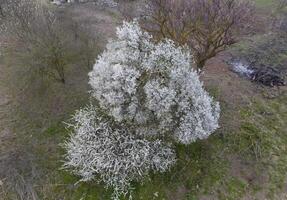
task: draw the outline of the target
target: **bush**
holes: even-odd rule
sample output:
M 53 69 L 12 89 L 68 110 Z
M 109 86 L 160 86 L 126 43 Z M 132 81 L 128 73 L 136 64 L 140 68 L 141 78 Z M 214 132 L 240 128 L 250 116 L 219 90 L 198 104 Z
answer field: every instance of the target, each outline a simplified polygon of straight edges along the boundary
M 197 140 L 206 138 L 218 128 L 219 104 L 213 100 L 203 88 L 198 76 L 191 66 L 192 60 L 188 50 L 184 48 L 177 48 L 171 40 L 165 40 L 157 44 L 151 43 L 151 36 L 147 33 L 142 31 L 136 21 L 129 23 L 125 22 L 123 26 L 117 29 L 117 40 L 109 42 L 107 49 L 98 59 L 89 75 L 92 88 L 91 94 L 96 99 L 95 108 L 89 107 L 77 112 L 74 119 L 72 136 L 66 145 L 67 152 L 67 161 L 65 166 L 72 169 L 85 180 L 89 180 L 98 175 L 105 184 L 115 189 L 115 198 L 127 193 L 129 184 L 133 180 L 142 181 L 149 170 L 166 171 L 173 164 L 175 159 L 170 143 L 178 143 L 189 144 Z
M 150 170 L 163 171 L 167 170 L 175 160 L 174 152 L 171 148 L 164 146 L 160 140 L 150 141 L 136 137 L 136 136 L 129 133 L 129 130 L 119 125 L 115 125 L 110 121 L 105 119 L 94 106 L 90 106 L 77 112 L 74 117 L 75 124 L 72 125 L 74 133 L 66 145 L 68 162 L 64 165 L 69 168 L 72 167 L 74 173 L 81 176 L 83 181 L 87 181 L 93 179 L 96 173 L 100 176 L 100 180 L 114 189 L 114 198 L 116 199 L 122 194 L 127 194 L 127 192 L 130 188 L 130 182 L 134 180 L 140 181 Z

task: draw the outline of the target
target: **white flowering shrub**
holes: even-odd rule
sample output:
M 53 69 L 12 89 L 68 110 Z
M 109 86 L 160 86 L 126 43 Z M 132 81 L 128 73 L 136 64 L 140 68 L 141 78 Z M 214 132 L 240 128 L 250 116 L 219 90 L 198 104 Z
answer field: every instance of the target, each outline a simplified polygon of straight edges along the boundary
M 99 102 L 100 106 L 108 112 L 113 117 L 115 121 L 135 125 L 137 134 L 142 135 L 165 135 L 173 138 L 182 143 L 187 144 L 193 142 L 197 139 L 203 139 L 208 137 L 214 130 L 218 128 L 218 122 L 220 110 L 219 104 L 212 99 L 204 89 L 197 74 L 192 68 L 192 62 L 190 54 L 187 49 L 176 47 L 172 41 L 168 40 L 155 44 L 152 43 L 151 36 L 141 30 L 136 22 L 129 23 L 125 22 L 123 26 L 117 29 L 117 33 L 118 39 L 109 43 L 105 52 L 100 56 L 95 65 L 93 71 L 89 73 L 90 83 L 93 89 L 92 94 Z
M 147 139 L 137 137 L 132 133 L 130 129 L 124 127 L 111 121 L 106 117 L 100 114 L 101 113 L 95 106 L 90 106 L 76 112 L 73 119 L 74 123 L 68 125 L 73 129 L 73 133 L 71 137 L 64 145 L 67 150 L 65 167 L 73 170 L 74 174 L 81 176 L 83 181 L 88 181 L 94 179 L 104 183 L 108 187 L 112 187 L 114 190 L 113 199 L 118 199 L 121 195 L 125 195 L 130 191 L 130 181 L 141 181 L 146 174 L 151 170 L 162 172 L 166 171 L 175 161 L 175 156 L 173 150 L 159 140 L 148 141 Z
M 91 94 L 96 101 L 95 106 L 90 106 L 77 112 L 74 117 L 74 122 L 70 125 L 73 130 L 70 139 L 64 144 L 67 151 L 65 167 L 72 170 L 76 174 L 82 177 L 82 181 L 96 179 L 103 182 L 106 186 L 114 188 L 114 199 L 118 199 L 121 195 L 125 195 L 131 190 L 130 181 L 142 181 L 150 170 L 163 172 L 169 169 L 175 161 L 175 153 L 168 141 L 177 143 L 189 144 L 197 140 L 206 138 L 217 129 L 220 110 L 218 103 L 213 100 L 203 88 L 197 73 L 192 68 L 193 61 L 188 49 L 177 47 L 169 39 L 156 44 L 148 33 L 142 31 L 137 22 L 124 22 L 123 26 L 117 29 L 117 39 L 108 43 L 106 51 L 98 58 L 93 69 L 89 74 L 89 82 L 92 88 Z

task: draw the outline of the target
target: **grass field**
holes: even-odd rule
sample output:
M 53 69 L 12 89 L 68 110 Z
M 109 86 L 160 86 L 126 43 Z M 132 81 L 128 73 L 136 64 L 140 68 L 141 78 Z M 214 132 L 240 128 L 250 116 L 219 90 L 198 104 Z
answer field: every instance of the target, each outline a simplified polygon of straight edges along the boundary
M 261 7 L 269 8 L 273 6 L 274 6 L 274 0 L 255 0 L 256 6 Z

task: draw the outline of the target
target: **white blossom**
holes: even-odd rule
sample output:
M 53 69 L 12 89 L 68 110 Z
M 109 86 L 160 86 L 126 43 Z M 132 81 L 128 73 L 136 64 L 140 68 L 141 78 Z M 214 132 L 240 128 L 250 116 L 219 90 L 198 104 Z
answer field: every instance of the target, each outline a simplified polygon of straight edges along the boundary
M 74 122 L 70 125 L 73 130 L 70 139 L 64 144 L 67 151 L 65 167 L 72 170 L 76 174 L 82 177 L 82 181 L 96 179 L 103 182 L 106 186 L 114 189 L 114 199 L 118 199 L 122 195 L 126 195 L 131 189 L 131 181 L 143 181 L 144 177 L 152 170 L 162 172 L 167 170 L 175 163 L 175 154 L 172 146 L 168 142 L 188 144 L 199 139 L 205 139 L 217 129 L 220 110 L 219 104 L 205 91 L 197 73 L 192 68 L 192 58 L 188 49 L 175 46 L 172 41 L 166 40 L 155 44 L 150 35 L 141 30 L 137 22 L 124 22 L 123 26 L 117 29 L 117 39 L 108 43 L 107 48 L 97 60 L 93 69 L 89 74 L 89 83 L 92 88 L 91 93 L 95 100 L 95 105 L 79 110 L 74 117 Z
M 212 99 L 204 89 L 198 75 L 192 68 L 192 58 L 188 49 L 177 47 L 171 40 L 166 40 L 157 44 L 154 44 L 150 35 L 141 30 L 137 22 L 135 21 L 129 23 L 125 21 L 122 27 L 118 28 L 117 33 L 118 38 L 114 41 L 110 41 L 105 52 L 100 56 L 95 65 L 93 71 L 89 73 L 90 83 L 93 89 L 92 94 L 99 102 L 100 106 L 105 109 L 114 120 L 120 122 L 128 122 L 139 128 L 136 132 L 142 135 L 148 133 L 153 133 L 170 136 L 182 143 L 187 144 L 193 142 L 197 139 L 202 139 L 206 138 L 218 128 L 218 122 L 220 110 L 219 104 Z
M 101 116 L 100 111 L 93 106 L 89 106 L 76 112 L 73 119 L 74 121 L 70 126 L 73 130 L 72 137 L 64 144 L 67 150 L 65 168 L 71 169 L 77 175 L 81 176 L 83 181 L 87 181 L 95 179 L 106 184 L 106 186 L 114 188 L 114 199 L 118 199 L 122 195 L 128 194 L 131 181 L 142 181 L 144 176 L 151 170 L 162 172 L 166 171 L 174 163 L 175 159 L 174 153 L 172 149 L 158 140 L 149 141 L 143 138 L 136 138 L 134 134 L 128 129 L 112 122 L 105 117 Z

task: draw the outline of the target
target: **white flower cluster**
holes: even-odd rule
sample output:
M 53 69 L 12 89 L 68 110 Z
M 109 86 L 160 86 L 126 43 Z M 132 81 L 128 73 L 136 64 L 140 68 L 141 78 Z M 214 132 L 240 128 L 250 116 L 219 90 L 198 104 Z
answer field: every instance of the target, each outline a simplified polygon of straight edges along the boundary
M 117 40 L 109 42 L 106 50 L 98 59 L 93 70 L 89 74 L 92 95 L 96 101 L 96 106 L 91 106 L 77 112 L 74 117 L 75 123 L 72 124 L 73 132 L 70 139 L 65 146 L 67 151 L 65 167 L 73 170 L 74 173 L 81 176 L 83 181 L 91 180 L 97 177 L 109 187 L 114 188 L 114 199 L 118 199 L 121 195 L 129 192 L 131 180 L 142 181 L 144 176 L 151 170 L 163 172 L 169 169 L 175 161 L 175 152 L 166 141 L 173 141 L 188 144 L 198 139 L 206 138 L 217 128 L 220 110 L 219 104 L 212 99 L 204 89 L 196 72 L 191 68 L 192 60 L 188 49 L 177 47 L 169 40 L 154 44 L 150 35 L 140 29 L 137 21 L 129 22 L 124 22 L 123 26 L 117 29 Z
M 100 56 L 95 65 L 93 71 L 89 73 L 90 83 L 93 89 L 92 94 L 99 102 L 100 106 L 108 112 L 117 122 L 128 123 L 135 126 L 139 135 L 165 135 L 173 138 L 182 143 L 187 144 L 193 142 L 197 139 L 203 139 L 209 136 L 214 130 L 218 128 L 218 122 L 220 110 L 219 104 L 212 99 L 204 89 L 197 74 L 191 67 L 192 62 L 190 54 L 187 49 L 176 47 L 172 41 L 168 40 L 155 44 L 151 41 L 151 36 L 141 30 L 136 21 L 129 23 L 125 22 L 123 26 L 117 29 L 118 40 L 110 42 L 107 46 L 107 50 Z
M 158 140 L 148 141 L 147 139 L 135 137 L 128 129 L 112 122 L 106 117 L 101 115 L 99 110 L 95 106 L 90 106 L 76 112 L 73 119 L 74 123 L 69 125 L 73 130 L 73 134 L 69 140 L 64 144 L 67 151 L 66 158 L 67 162 L 64 164 L 64 168 L 72 169 L 73 173 L 82 177 L 81 181 L 88 181 L 98 176 L 98 181 L 105 183 L 107 187 L 112 187 L 114 190 L 114 199 L 118 199 L 122 195 L 127 195 L 131 187 L 130 184 L 131 181 L 141 181 L 148 173 L 151 170 L 162 172 L 166 171 L 175 161 L 175 155 L 172 149 L 166 145 L 162 144 L 162 141 Z

